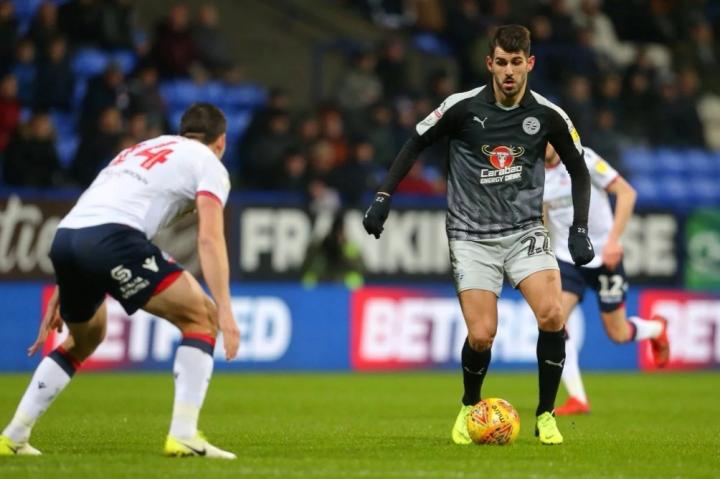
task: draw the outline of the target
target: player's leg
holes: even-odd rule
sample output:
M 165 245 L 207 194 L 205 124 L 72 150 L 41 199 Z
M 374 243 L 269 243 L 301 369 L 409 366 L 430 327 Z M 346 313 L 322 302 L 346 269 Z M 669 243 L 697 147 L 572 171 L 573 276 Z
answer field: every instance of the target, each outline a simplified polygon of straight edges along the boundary
M 625 299 L 628 286 L 622 263 L 615 270 L 609 270 L 603 266 L 598 271 L 594 286 L 597 292 L 604 327 L 609 338 L 613 341 L 620 344 L 635 341 L 650 340 L 656 365 L 660 367 L 664 366 L 669 358 L 669 344 L 667 336 L 667 320 L 659 315 L 647 320 L 637 316 L 632 316 L 628 318 L 625 306 Z
M 539 404 L 536 410 L 536 415 L 553 411 L 555 399 L 565 361 L 565 334 L 563 329 L 565 318 L 562 312 L 560 276 L 558 270 L 547 270 L 535 272 L 519 283 L 518 287 L 535 315 L 539 329 L 537 352 L 539 372 L 540 392 Z
M 557 270 L 545 270 L 535 272 L 520 282 L 518 287 L 536 316 L 539 330 L 538 334 L 537 351 L 539 383 L 539 401 L 536 410 L 537 421 L 536 426 L 536 431 L 541 443 L 550 445 L 563 443 L 563 438 L 558 429 L 553 415 L 554 405 L 565 361 L 565 347 L 564 318 L 562 313 L 560 275 Z
M 655 316 L 651 319 L 646 319 L 636 316 L 627 317 L 626 307 L 622 305 L 615 310 L 601 313 L 601 317 L 608 337 L 614 342 L 620 344 L 634 341 L 637 342 L 650 339 L 655 363 L 658 367 L 664 367 L 669 358 L 669 342 L 667 336 L 667 320 L 660 316 Z
M 465 341 L 461 355 L 463 374 L 464 392 L 462 400 L 463 405 L 473 405 L 480 401 L 482 384 L 487 373 L 491 357 L 491 347 L 497 331 L 497 295 L 491 291 L 476 289 L 462 291 L 459 295 L 460 304 L 468 331 L 468 335 Z
M 450 246 L 452 268 L 460 303 L 468 334 L 463 346 L 461 357 L 464 391 L 461 408 L 456 418 L 452 432 L 452 439 L 457 444 L 471 444 L 467 430 L 467 416 L 472 406 L 480 400 L 482 384 L 487 373 L 491 357 L 491 348 L 497 329 L 497 299 L 502 287 L 502 267 L 499 241 L 472 242 L 464 241 L 451 241 Z
M 218 327 L 216 306 L 189 272 L 183 272 L 178 275 L 174 274 L 174 279 L 170 285 L 150 298 L 142 308 L 152 314 L 166 319 L 178 327 L 182 333 L 182 340 L 177 350 L 173 370 L 175 381 L 175 392 L 171 424 L 165 447 L 165 454 L 175 456 L 202 456 L 229 459 L 234 459 L 235 455 L 209 444 L 199 432 L 197 426 L 200 411 L 202 407 L 213 371 L 213 354 Z
M 564 415 L 586 413 L 590 411 L 579 367 L 578 354 L 577 348 L 573 340 L 573 331 L 568 329 L 566 324 L 566 340 L 565 344 L 566 358 L 562 375 L 562 381 L 568 392 L 569 396 L 566 402 L 555 409 L 555 415 Z M 581 268 L 569 263 L 559 260 L 558 264 L 561 276 L 562 290 L 562 303 L 563 317 L 566 323 L 572 311 L 583 298 L 587 283 L 584 272 L 588 268 Z
M 562 374 L 562 381 L 567 391 L 569 396 L 566 402 L 555 409 L 556 416 L 579 414 L 584 414 L 589 412 L 589 402 L 585 390 L 579 366 L 579 361 L 577 348 L 572 338 L 573 331 L 569 329 L 566 324 L 566 338 L 565 347 L 566 357 Z M 572 311 L 578 303 L 578 295 L 563 290 L 562 295 L 562 302 L 563 316 L 566 322 Z
M 104 339 L 108 314 L 103 302 L 87 322 L 70 322 L 71 315 L 65 315 L 68 319 L 66 323 L 69 333 L 65 341 L 39 363 L 11 421 L 0 437 L 0 455 L 14 454 L 37 455 L 41 453 L 28 444 L 33 427 L 39 418 L 69 383 L 82 362 L 90 356 Z M 61 293 L 61 297 L 69 298 Z
M 506 253 L 504 261 L 505 272 L 512 285 L 520 290 L 536 317 L 539 329 L 537 347 L 539 382 L 539 402 L 536 412 L 536 434 L 542 444 L 561 444 L 563 440 L 552 413 L 565 360 L 565 346 L 564 321 L 561 300 L 561 280 L 558 264 L 550 247 L 550 239 L 547 231 L 542 225 L 510 236 L 505 239 Z

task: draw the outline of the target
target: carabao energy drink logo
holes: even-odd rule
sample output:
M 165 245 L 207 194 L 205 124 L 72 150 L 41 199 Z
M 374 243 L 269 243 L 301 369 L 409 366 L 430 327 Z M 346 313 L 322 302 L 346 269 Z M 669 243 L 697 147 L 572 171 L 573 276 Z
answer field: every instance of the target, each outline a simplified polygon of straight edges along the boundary
M 517 165 L 513 166 L 514 161 L 525 153 L 525 147 L 519 147 L 497 146 L 491 150 L 488 145 L 483 145 L 481 148 L 482 153 L 487 157 L 494 169 L 481 169 L 480 174 L 480 184 L 488 184 L 515 181 L 521 179 L 522 169 L 522 165 Z

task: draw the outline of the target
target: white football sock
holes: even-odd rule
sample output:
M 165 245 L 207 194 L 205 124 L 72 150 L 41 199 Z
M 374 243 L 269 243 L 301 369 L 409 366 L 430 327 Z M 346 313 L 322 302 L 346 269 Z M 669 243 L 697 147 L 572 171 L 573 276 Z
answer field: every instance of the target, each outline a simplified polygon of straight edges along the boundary
M 635 326 L 636 330 L 634 341 L 638 341 L 657 338 L 662 332 L 663 328 L 663 324 L 661 321 L 653 320 L 646 320 L 636 316 L 632 316 L 627 320 Z
M 46 411 L 53 401 L 71 380 L 75 368 L 71 365 L 68 373 L 69 360 L 63 367 L 49 355 L 40 362 L 20 402 L 13 418 L 2 434 L 8 437 L 15 443 L 24 444 L 29 440 L 32 428 L 39 417 Z
M 211 354 L 195 345 L 186 345 L 184 341 L 177 349 L 173 372 L 175 380 L 175 394 L 172 419 L 169 433 L 175 438 L 190 439 L 196 435 L 197 431 L 198 416 L 203 403 L 213 370 L 213 358 Z
M 569 395 L 576 398 L 586 404 L 588 402 L 581 375 L 579 367 L 578 353 L 574 342 L 570 340 L 566 340 L 565 349 L 566 356 L 562 376 L 563 383 Z

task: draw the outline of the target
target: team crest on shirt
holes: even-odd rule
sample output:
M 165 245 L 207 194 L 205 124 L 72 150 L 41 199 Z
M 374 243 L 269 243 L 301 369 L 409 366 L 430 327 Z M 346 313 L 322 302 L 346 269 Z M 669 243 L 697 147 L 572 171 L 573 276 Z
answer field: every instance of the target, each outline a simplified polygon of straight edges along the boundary
M 539 121 L 536 117 L 531 116 L 524 118 L 522 125 L 523 130 L 526 134 L 530 135 L 534 135 L 539 132 L 541 126 Z
M 481 169 L 480 174 L 481 178 L 480 183 L 485 184 L 515 181 L 520 179 L 522 172 L 522 165 L 514 165 L 515 161 L 525 153 L 525 148 L 521 146 L 517 147 L 500 145 L 491 149 L 489 145 L 483 145 L 481 148 L 482 153 L 487 157 L 494 169 Z

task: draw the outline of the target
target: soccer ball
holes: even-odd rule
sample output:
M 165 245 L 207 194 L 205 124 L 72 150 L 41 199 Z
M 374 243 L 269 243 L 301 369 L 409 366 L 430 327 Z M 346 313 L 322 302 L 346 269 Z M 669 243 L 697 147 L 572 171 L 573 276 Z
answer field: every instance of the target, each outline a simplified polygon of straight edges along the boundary
M 497 398 L 489 398 L 480 401 L 472 408 L 468 416 L 467 423 L 469 436 L 475 444 L 490 444 L 503 445 L 510 444 L 515 441 L 519 433 L 520 427 L 520 419 L 518 413 L 510 403 L 503 399 Z

